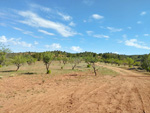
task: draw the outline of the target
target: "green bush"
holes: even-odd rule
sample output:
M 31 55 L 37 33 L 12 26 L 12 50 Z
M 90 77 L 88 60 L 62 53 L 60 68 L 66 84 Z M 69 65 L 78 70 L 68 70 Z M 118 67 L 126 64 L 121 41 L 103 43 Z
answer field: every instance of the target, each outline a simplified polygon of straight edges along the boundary
M 3 65 L 0 65 L 0 69 L 2 66 Z
M 146 70 L 148 72 L 150 72 L 150 67 L 147 67 Z
M 51 70 L 49 70 L 48 69 L 47 74 L 51 74 Z
M 61 66 L 61 69 L 63 69 L 63 66 Z
M 92 66 L 89 64 L 88 63 L 87 68 L 90 68 Z

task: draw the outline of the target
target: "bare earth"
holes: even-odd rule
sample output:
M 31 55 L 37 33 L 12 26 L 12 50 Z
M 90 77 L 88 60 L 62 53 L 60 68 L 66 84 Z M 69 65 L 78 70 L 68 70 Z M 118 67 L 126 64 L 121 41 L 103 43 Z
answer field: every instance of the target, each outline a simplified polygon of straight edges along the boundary
M 122 69 L 120 68 L 107 66 L 103 66 L 111 69 L 121 74 L 115 77 L 111 76 L 104 76 L 94 77 L 94 75 L 89 75 L 84 73 L 80 73 L 72 75 L 62 75 L 54 77 L 50 77 L 46 75 L 42 76 L 38 75 L 27 75 L 5 78 L 0 80 L 0 113 L 150 113 L 150 76 L 144 75 L 140 73 L 136 73 L 129 70 Z

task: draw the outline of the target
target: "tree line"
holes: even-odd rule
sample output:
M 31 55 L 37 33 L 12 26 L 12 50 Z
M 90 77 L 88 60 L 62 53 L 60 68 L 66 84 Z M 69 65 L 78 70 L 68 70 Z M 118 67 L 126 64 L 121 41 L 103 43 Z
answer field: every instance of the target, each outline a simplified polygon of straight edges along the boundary
M 57 61 L 59 62 L 61 67 L 59 68 L 63 69 L 66 64 L 69 63 L 72 65 L 72 70 L 74 70 L 78 64 L 82 62 L 83 61 L 87 63 L 87 68 L 92 67 L 94 74 L 97 75 L 97 71 L 98 71 L 96 64 L 98 62 L 102 62 L 106 64 L 116 65 L 118 66 L 122 65 L 127 66 L 127 64 L 130 68 L 135 66 L 139 68 L 140 69 L 144 69 L 149 72 L 150 72 L 150 54 L 144 55 L 129 55 L 131 56 L 126 55 L 122 55 L 111 53 L 99 53 L 99 54 L 92 52 L 71 53 L 70 53 L 63 51 L 55 51 L 39 52 L 41 53 L 35 52 L 31 52 L 15 53 L 9 52 L 11 51 L 7 48 L 3 46 L 1 46 L 0 51 L 0 67 L 7 65 L 5 66 L 12 64 L 16 65 L 16 71 L 18 71 L 21 66 L 25 63 L 29 64 L 27 65 L 31 65 L 33 64 L 37 61 L 43 61 L 43 62 L 45 65 L 46 69 L 46 73 L 50 75 L 51 71 L 49 68 L 51 64 L 53 61 Z

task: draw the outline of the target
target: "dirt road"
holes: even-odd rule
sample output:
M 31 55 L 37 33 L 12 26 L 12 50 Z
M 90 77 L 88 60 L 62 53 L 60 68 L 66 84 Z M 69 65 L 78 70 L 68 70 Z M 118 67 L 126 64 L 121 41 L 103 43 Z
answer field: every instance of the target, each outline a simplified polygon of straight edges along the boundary
M 121 74 L 115 77 L 109 76 L 103 76 L 95 77 L 87 76 L 83 74 L 67 75 L 63 75 L 51 78 L 51 79 L 39 76 L 37 80 L 37 75 L 25 76 L 14 77 L 0 80 L 0 113 L 150 113 L 150 76 L 148 76 L 138 73 L 131 72 L 130 70 L 125 70 L 120 68 L 107 66 L 102 66 L 113 70 Z

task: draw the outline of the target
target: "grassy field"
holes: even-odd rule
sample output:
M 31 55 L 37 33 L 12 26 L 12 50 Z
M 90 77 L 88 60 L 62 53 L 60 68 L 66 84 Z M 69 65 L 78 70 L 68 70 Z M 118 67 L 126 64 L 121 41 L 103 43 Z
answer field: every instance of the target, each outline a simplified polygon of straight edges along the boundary
M 22 65 L 18 71 L 15 71 L 17 67 L 15 65 L 5 66 L 1 68 L 0 69 L 0 74 L 1 78 L 4 77 L 9 77 L 25 75 L 47 75 L 46 73 L 46 69 L 44 63 L 41 61 L 40 61 L 36 62 L 36 63 L 32 65 L 28 65 L 26 64 Z M 72 65 L 70 64 L 66 64 L 65 66 L 56 61 L 54 61 L 50 66 L 51 74 L 49 74 L 49 76 L 53 76 L 65 74 L 71 74 L 80 73 L 94 76 L 93 70 L 91 66 L 91 68 L 87 68 L 87 64 L 83 62 L 77 65 L 77 66 L 74 70 L 70 69 L 72 68 Z M 98 76 L 103 75 L 107 75 L 116 76 L 117 74 L 116 72 L 106 68 L 102 67 L 96 67 L 99 69 L 98 72 Z M 61 69 L 61 66 L 63 66 L 63 69 Z

